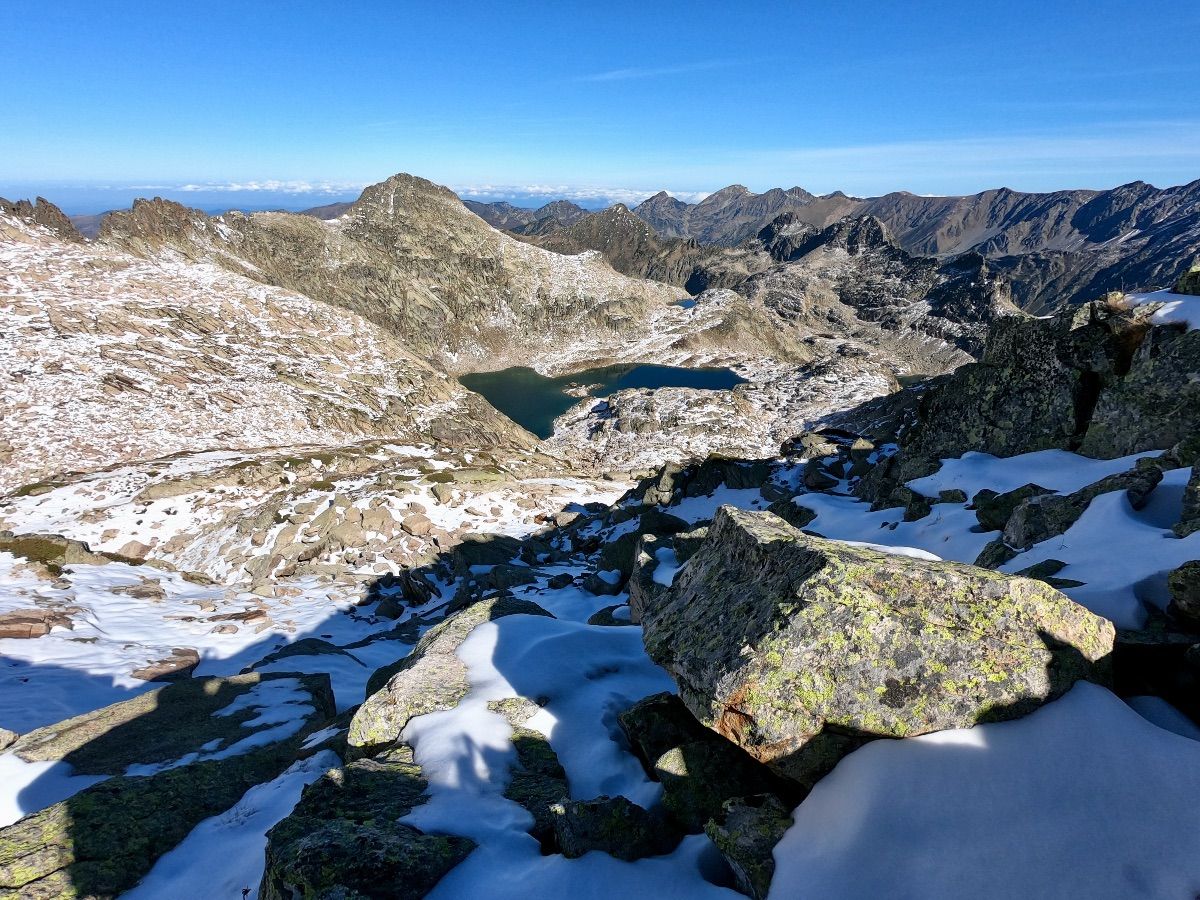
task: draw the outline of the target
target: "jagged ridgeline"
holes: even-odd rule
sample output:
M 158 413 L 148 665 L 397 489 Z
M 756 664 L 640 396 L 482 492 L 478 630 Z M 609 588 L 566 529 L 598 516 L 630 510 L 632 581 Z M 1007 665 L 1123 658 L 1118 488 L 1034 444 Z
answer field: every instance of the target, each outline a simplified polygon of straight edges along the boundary
M 1189 188 L 869 200 L 731 187 L 694 206 L 664 196 L 592 214 L 564 202 L 534 210 L 471 204 L 424 180 L 398 175 L 335 209 L 211 217 L 159 199 L 108 216 L 89 242 L 48 202 L 0 207 L 5 362 L 0 544 L 0 898 L 516 898 L 604 895 L 713 897 L 1195 896 L 1200 882 L 1200 549 L 1200 287 L 1192 253 L 1139 270 L 1169 232 L 1190 245 Z M 455 376 L 518 365 L 558 379 L 577 400 L 540 442 L 462 387 Z M 736 368 L 733 390 L 631 389 L 604 396 L 569 377 L 593 367 L 642 363 Z M 1037 319 L 1016 308 L 1040 288 L 1010 280 L 1015 252 L 1092 266 L 1090 280 L 1065 274 L 1055 315 Z M 1119 260 L 1138 287 L 1172 290 L 1081 298 L 1071 286 L 1117 278 L 1097 260 Z M 1136 218 L 1147 237 L 1103 245 Z

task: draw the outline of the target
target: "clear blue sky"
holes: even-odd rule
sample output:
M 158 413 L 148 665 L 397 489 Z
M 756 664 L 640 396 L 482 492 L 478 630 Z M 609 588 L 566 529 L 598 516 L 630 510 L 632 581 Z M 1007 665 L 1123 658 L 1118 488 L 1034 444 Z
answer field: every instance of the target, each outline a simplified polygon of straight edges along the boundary
M 1163 186 L 1200 178 L 1200 3 L 1195 0 L 984 2 L 785 2 L 427 3 L 282 0 L 175 2 L 132 0 L 6 0 L 0 6 L 0 31 L 5 37 L 0 76 L 0 195 L 42 192 L 79 212 L 142 192 L 256 206 L 304 206 L 356 194 L 359 186 L 405 170 L 477 195 L 599 197 L 631 200 L 659 188 L 698 194 L 738 181 L 756 190 L 798 184 L 815 191 L 961 193 L 1002 185 L 1028 190 L 1110 186 L 1140 178 Z

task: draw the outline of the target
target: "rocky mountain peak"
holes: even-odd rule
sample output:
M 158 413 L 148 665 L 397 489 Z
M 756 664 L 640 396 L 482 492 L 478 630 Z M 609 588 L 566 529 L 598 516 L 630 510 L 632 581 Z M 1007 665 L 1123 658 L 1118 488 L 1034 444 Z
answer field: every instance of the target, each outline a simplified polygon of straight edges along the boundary
M 29 223 L 45 227 L 63 240 L 74 241 L 84 241 L 83 236 L 75 227 L 67 216 L 54 204 L 39 195 L 33 204 L 24 199 L 13 202 L 0 197 L 0 214 L 5 214 Z
M 850 253 L 855 254 L 884 248 L 899 249 L 898 245 L 887 226 L 878 218 L 872 215 L 867 215 L 837 222 L 825 229 L 812 239 L 815 246 L 839 247 Z

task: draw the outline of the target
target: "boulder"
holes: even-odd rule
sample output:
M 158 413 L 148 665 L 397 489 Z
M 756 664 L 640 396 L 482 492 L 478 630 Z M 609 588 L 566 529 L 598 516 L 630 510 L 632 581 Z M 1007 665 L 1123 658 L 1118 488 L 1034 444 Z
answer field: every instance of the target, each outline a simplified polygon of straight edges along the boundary
M 1173 526 L 1174 533 L 1181 538 L 1200 530 L 1200 465 L 1194 465 L 1189 480 L 1185 488 L 1180 521 Z
M 740 891 L 754 900 L 766 900 L 775 868 L 773 850 L 793 823 L 791 813 L 778 798 L 769 793 L 727 801 L 724 807 L 722 817 L 709 822 L 705 830 L 708 836 L 725 858 L 733 872 Z
M 188 678 L 200 662 L 200 654 L 193 648 L 173 648 L 170 656 L 154 661 L 133 671 L 132 677 L 147 681 L 167 681 Z
M 1200 259 L 1196 259 L 1192 264 L 1187 271 L 1180 275 L 1172 289 L 1174 293 L 1187 295 L 1200 296 Z
M 1102 494 L 1124 489 L 1132 506 L 1136 509 L 1144 508 L 1152 492 L 1163 477 L 1161 469 L 1153 465 L 1139 465 L 1133 469 L 1109 476 L 1068 495 L 1050 494 L 1031 496 L 1017 504 L 1004 527 L 1003 540 L 1009 547 L 1023 551 L 1042 541 L 1065 533 L 1083 514 L 1093 499 Z
M 467 668 L 457 655 L 458 648 L 477 625 L 509 615 L 520 614 L 547 616 L 552 615 L 535 603 L 511 598 L 494 598 L 476 603 L 444 620 L 424 635 L 408 656 L 396 663 L 378 670 L 367 683 L 367 696 L 352 720 L 348 736 L 349 754 L 356 757 L 370 755 L 398 740 L 401 732 L 411 718 L 432 712 L 454 708 L 469 689 Z
M 568 858 L 577 858 L 593 851 L 603 852 L 628 862 L 672 852 L 683 836 L 665 821 L 662 815 L 650 812 L 621 796 L 613 797 L 602 796 L 591 800 L 565 800 L 551 807 L 555 836 L 560 851 Z
M 766 767 L 752 759 L 742 750 L 723 738 L 706 736 L 698 740 L 685 743 L 667 750 L 655 761 L 652 772 L 664 787 L 663 805 L 676 823 L 688 833 L 701 833 L 710 819 L 721 816 L 724 803 L 732 798 L 770 791 L 776 787 L 775 778 Z
M 986 488 L 976 493 L 972 500 L 977 520 L 984 531 L 994 531 L 1003 530 L 1016 507 L 1026 499 L 1052 493 L 1052 490 L 1030 483 L 1015 489 L 1001 493 Z
M 18 740 L 19 734 L 8 729 L 0 728 L 0 752 L 8 749 L 12 744 Z
M 1200 560 L 1192 560 L 1181 565 L 1168 574 L 1168 587 L 1170 595 L 1169 611 L 1182 623 L 1192 628 L 1200 628 Z
M 918 560 L 804 535 L 771 513 L 747 513 L 727 506 L 720 508 L 705 542 L 663 598 L 642 617 L 647 653 L 676 679 L 681 699 L 699 720 L 802 788 L 809 788 L 845 754 L 873 738 L 906 736 L 1022 716 L 1063 693 L 1080 678 L 1106 682 L 1114 626 L 1042 583 L 953 563 Z
M 504 792 L 505 797 L 516 802 L 530 812 L 534 820 L 529 832 L 545 846 L 551 846 L 553 842 L 555 816 L 551 809 L 569 796 L 566 775 L 553 748 L 542 733 L 520 726 L 514 726 L 512 740 L 518 758 L 510 774 L 510 781 Z
M 391 898 L 411 900 L 424 896 L 475 847 L 468 838 L 427 834 L 398 820 L 426 801 L 426 782 L 407 745 L 400 745 L 372 759 L 360 759 L 330 773 L 306 788 L 295 810 L 268 832 L 265 869 L 259 892 L 260 900 L 293 900 L 297 898 Z

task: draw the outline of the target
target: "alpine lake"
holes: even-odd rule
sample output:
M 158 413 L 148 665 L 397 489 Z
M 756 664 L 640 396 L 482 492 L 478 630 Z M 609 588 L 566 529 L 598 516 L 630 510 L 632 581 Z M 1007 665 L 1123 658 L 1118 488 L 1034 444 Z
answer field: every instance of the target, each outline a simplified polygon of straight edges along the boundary
M 463 386 L 481 395 L 500 412 L 540 438 L 552 436 L 554 420 L 586 397 L 604 397 L 624 389 L 653 389 L 672 387 L 712 390 L 727 390 L 747 381 L 728 368 L 688 368 L 658 365 L 616 365 L 586 370 L 556 377 L 545 376 L 528 367 L 513 367 L 497 371 L 463 375 L 458 379 Z

